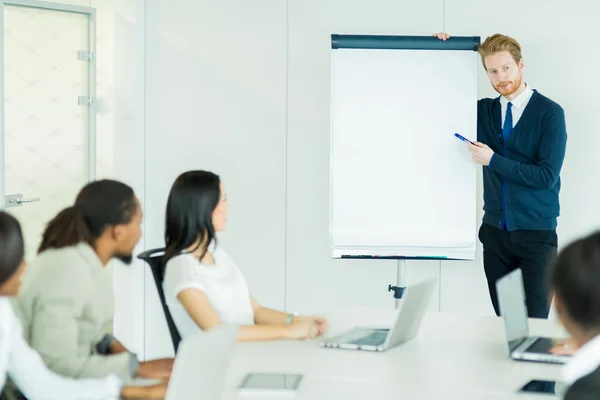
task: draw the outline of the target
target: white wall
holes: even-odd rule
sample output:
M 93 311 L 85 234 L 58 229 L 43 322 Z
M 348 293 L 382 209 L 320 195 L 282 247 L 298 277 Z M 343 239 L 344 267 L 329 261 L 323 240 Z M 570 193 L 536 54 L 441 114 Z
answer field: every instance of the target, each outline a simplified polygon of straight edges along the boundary
M 115 102 L 114 123 L 114 177 L 132 186 L 145 210 L 146 206 L 145 161 L 145 62 L 145 0 L 117 0 L 114 6 L 114 89 Z M 144 333 L 145 311 L 149 307 L 145 302 L 145 283 L 152 284 L 152 276 L 144 263 L 136 259 L 131 266 L 117 265 L 114 271 L 115 305 L 114 334 L 131 351 L 144 358 L 146 337 Z M 136 249 L 136 254 L 142 251 L 146 245 L 147 222 L 143 221 L 143 235 Z M 160 315 L 160 309 L 153 307 L 155 314 Z
M 303 0 L 289 2 L 288 82 L 287 213 L 287 247 L 286 268 L 287 278 L 286 293 L 288 310 L 315 313 L 328 309 L 346 306 L 393 306 L 393 296 L 387 290 L 387 285 L 396 283 L 397 262 L 392 260 L 331 260 L 329 245 L 329 229 L 330 80 L 331 34 L 403 34 L 426 35 L 442 28 L 443 0 L 424 0 L 417 2 L 400 2 L 396 0 L 351 1 L 345 0 Z M 425 275 L 438 274 L 438 262 L 417 263 L 409 261 L 406 279 L 408 283 Z M 365 188 L 373 193 L 373 206 L 377 208 L 377 188 Z M 437 294 L 431 305 L 438 306 Z
M 600 191 L 591 178 L 600 172 L 600 163 L 593 153 L 600 145 L 600 117 L 594 116 L 594 94 L 600 92 L 594 69 L 600 60 L 594 41 L 595 15 L 600 15 L 600 4 L 583 0 L 569 2 L 508 0 L 501 5 L 475 0 L 445 0 L 410 1 L 378 0 L 289 0 L 231 1 L 226 4 L 204 1 L 181 0 L 175 6 L 156 0 L 141 0 L 125 0 L 134 16 L 115 23 L 124 27 L 117 36 L 130 44 L 129 52 L 116 60 L 118 70 L 128 70 L 132 82 L 121 80 L 124 87 L 117 96 L 127 109 L 123 114 L 115 145 L 136 152 L 122 163 L 131 163 L 135 173 L 130 176 L 144 191 L 146 249 L 162 245 L 164 208 L 169 188 L 176 175 L 190 168 L 213 170 L 222 176 L 231 202 L 230 226 L 221 243 L 242 268 L 255 295 L 267 306 L 301 312 L 314 312 L 353 305 L 394 306 L 386 285 L 396 282 L 396 261 L 365 261 L 331 260 L 328 245 L 329 109 L 330 33 L 344 33 L 427 35 L 445 29 L 453 35 L 489 35 L 497 31 L 514 36 L 523 44 L 527 82 L 565 107 L 569 134 L 567 158 L 563 172 L 562 213 L 558 228 L 561 244 L 600 226 L 600 209 L 594 205 Z M 475 262 L 408 262 L 406 281 L 410 283 L 427 276 L 441 276 L 441 289 L 431 305 L 432 310 L 492 315 L 482 264 L 480 246 Z M 169 353 L 170 344 L 151 278 L 145 277 L 145 348 L 147 358 Z M 479 76 L 480 96 L 495 96 L 482 69 Z M 478 219 L 482 215 L 479 198 Z M 146 162 L 142 175 L 138 169 Z M 133 61 L 135 67 L 122 64 Z M 377 193 L 373 187 L 375 207 Z
M 201 1 L 180 1 L 177 7 L 163 0 L 147 0 L 146 107 L 146 241 L 148 247 L 164 246 L 164 215 L 167 196 L 175 177 L 188 169 L 206 169 L 220 174 L 231 205 L 227 232 L 220 237 L 221 244 L 243 269 L 253 294 L 260 302 L 275 308 L 284 308 L 285 283 L 286 109 L 286 3 L 279 0 L 213 2 Z M 148 341 L 168 342 L 168 332 L 163 329 L 155 336 L 147 336 Z M 156 298 L 153 290 L 146 285 L 148 305 Z M 157 308 L 147 310 L 147 319 L 156 314 Z M 154 347 L 147 344 L 148 357 L 153 354 L 149 349 Z M 147 332 L 153 329 L 147 324 Z

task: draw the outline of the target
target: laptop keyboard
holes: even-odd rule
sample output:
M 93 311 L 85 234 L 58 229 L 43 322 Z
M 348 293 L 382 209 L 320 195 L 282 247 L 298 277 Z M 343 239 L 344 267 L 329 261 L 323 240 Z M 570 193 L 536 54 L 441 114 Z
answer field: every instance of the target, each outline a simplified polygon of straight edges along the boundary
M 527 352 L 538 353 L 546 354 L 549 353 L 554 344 L 553 340 L 549 338 L 538 338 L 533 344 L 526 349 Z
M 385 342 L 388 332 L 386 331 L 377 331 L 379 332 L 374 332 L 370 334 L 359 339 L 353 340 L 352 343 L 358 345 L 371 345 L 376 346 L 381 345 Z

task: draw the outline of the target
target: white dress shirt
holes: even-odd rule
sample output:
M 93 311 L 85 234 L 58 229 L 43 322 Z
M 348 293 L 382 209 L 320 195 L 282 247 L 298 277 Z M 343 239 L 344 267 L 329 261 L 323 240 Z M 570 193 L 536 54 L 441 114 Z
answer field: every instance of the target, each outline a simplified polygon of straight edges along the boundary
M 563 379 L 565 383 L 571 385 L 580 379 L 595 371 L 600 365 L 600 334 L 576 351 L 566 365 L 563 371 Z
M 512 105 L 511 114 L 512 112 L 513 128 L 517 124 L 534 92 L 527 84 L 524 91 L 521 94 L 511 101 Z M 500 98 L 501 107 L 502 123 L 503 128 L 505 119 L 507 107 L 509 100 L 502 95 Z
M 19 389 L 22 394 L 30 400 L 48 400 L 52 399 L 71 400 L 98 400 L 119 399 L 122 385 L 122 381 L 113 374 L 101 379 L 75 379 L 63 377 L 52 372 L 47 368 L 39 354 L 29 347 L 22 335 L 22 330 L 20 322 L 14 312 L 10 299 L 0 296 L 0 389 L 4 387 L 8 375 Z

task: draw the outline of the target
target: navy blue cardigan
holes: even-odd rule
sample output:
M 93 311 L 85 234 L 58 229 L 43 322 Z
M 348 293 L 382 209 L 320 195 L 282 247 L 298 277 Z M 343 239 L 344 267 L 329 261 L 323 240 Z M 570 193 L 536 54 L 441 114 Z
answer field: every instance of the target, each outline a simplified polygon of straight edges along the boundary
M 491 99 L 487 98 L 478 100 L 477 140 L 489 146 L 495 152 L 488 167 L 483 167 L 484 187 L 484 215 L 483 222 L 501 229 L 514 230 L 551 230 L 556 228 L 560 209 L 559 201 L 560 181 L 560 173 L 566 150 L 567 135 L 564 111 L 559 105 L 535 90 L 506 144 L 502 136 L 500 98 Z

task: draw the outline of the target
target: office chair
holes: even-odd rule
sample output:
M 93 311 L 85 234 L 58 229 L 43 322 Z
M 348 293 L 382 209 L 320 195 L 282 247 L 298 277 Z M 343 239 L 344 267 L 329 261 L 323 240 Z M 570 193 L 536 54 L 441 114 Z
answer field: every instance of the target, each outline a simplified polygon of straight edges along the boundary
M 176 354 L 181 338 L 181 337 L 175 325 L 167 305 L 162 285 L 163 279 L 163 271 L 164 267 L 163 264 L 164 248 L 159 248 L 146 251 L 138 255 L 137 258 L 145 261 L 150 267 L 156 285 L 160 300 L 167 323 L 175 352 Z

